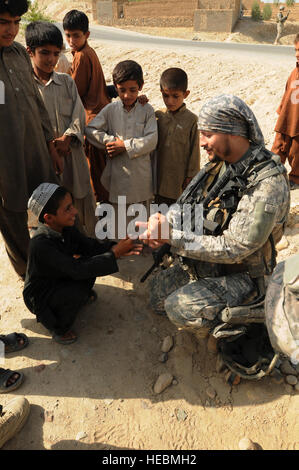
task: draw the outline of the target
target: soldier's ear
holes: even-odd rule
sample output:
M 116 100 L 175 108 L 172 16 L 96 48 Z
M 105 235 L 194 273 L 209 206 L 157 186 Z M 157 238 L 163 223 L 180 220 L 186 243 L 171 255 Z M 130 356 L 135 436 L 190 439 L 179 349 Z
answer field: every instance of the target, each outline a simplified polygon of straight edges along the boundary
M 184 92 L 184 99 L 185 99 L 189 96 L 190 92 L 191 91 L 187 90 Z

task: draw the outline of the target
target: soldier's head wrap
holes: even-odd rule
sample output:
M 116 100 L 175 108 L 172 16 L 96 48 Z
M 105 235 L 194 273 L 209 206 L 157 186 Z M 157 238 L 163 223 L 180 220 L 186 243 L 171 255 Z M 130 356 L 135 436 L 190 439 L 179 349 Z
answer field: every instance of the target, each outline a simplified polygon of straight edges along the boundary
M 264 145 L 264 138 L 260 127 L 254 114 L 244 101 L 233 95 L 223 94 L 207 101 L 203 106 L 199 114 L 198 125 L 198 129 L 203 131 L 228 134 L 241 136 L 258 145 Z
M 47 183 L 42 183 L 35 189 L 30 198 L 28 202 L 28 208 L 38 219 L 43 209 L 51 197 L 54 193 L 59 187 L 57 184 Z
M 284 6 L 280 6 L 280 10 L 284 10 L 286 8 Z

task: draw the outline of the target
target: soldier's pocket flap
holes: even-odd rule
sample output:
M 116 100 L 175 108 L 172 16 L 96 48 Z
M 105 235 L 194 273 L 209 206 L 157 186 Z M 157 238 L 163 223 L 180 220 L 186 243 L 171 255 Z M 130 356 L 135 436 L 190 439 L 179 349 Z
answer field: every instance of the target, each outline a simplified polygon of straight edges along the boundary
M 258 201 L 255 206 L 254 213 L 254 220 L 252 226 L 251 224 L 248 240 L 253 243 L 260 243 L 261 245 L 265 243 L 273 229 L 275 219 L 276 209 L 274 205 L 267 203 L 263 201 Z

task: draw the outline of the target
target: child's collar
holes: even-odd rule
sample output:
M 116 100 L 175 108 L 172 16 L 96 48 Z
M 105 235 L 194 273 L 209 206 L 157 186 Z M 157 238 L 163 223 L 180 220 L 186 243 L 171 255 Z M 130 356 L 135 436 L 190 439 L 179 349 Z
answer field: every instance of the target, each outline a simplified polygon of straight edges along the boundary
M 37 230 L 33 233 L 33 237 L 35 237 L 42 234 L 48 237 L 49 238 L 58 238 L 62 239 L 63 237 L 62 233 L 56 231 L 52 229 L 52 228 L 45 224 L 40 222 L 38 222 L 38 226 Z
M 81 52 L 87 45 L 88 47 L 88 40 L 86 40 L 86 41 L 82 47 L 77 51 L 71 51 L 72 55 L 73 55 L 78 52 Z
M 174 115 L 180 112 L 186 108 L 186 104 L 184 102 L 177 110 L 173 112 L 168 110 L 167 108 L 167 112 L 172 115 Z

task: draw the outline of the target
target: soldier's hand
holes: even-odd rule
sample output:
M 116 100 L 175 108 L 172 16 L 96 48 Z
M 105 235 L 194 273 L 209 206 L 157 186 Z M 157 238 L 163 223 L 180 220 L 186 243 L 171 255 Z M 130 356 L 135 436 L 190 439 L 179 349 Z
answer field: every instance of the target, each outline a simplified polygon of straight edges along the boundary
M 167 219 L 164 215 L 160 213 L 156 213 L 150 217 L 147 223 L 141 222 L 137 222 L 134 224 L 144 230 L 144 232 L 140 234 L 139 238 L 147 243 L 150 247 L 155 248 L 165 243 L 170 243 L 169 238 L 170 226 Z

